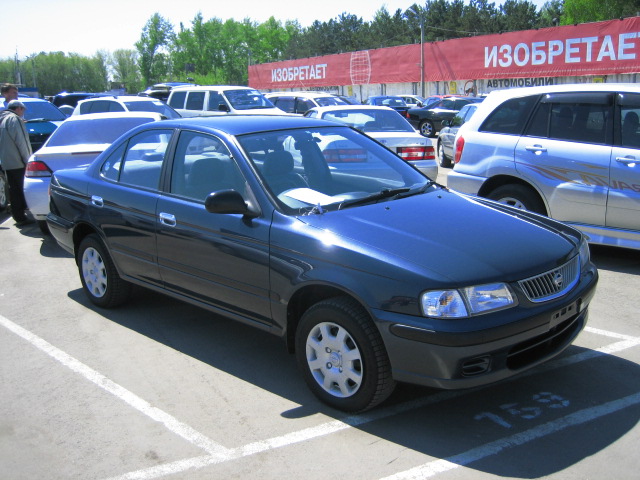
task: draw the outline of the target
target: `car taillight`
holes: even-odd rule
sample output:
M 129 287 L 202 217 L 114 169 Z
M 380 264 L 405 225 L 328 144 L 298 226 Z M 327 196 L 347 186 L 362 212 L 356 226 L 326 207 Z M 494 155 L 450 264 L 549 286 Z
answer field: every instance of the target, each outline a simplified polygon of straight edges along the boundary
M 456 165 L 461 160 L 461 156 L 464 148 L 464 143 L 465 143 L 464 139 L 461 135 L 456 141 L 455 149 L 454 162 Z
M 347 163 L 358 162 L 367 162 L 367 156 L 366 151 L 362 149 L 352 148 L 336 148 L 334 149 L 326 149 L 323 153 L 326 160 L 328 163 L 349 162 Z
M 435 150 L 433 146 L 415 146 L 413 147 L 398 147 L 397 154 L 406 161 L 435 160 Z
M 48 177 L 52 175 L 52 171 L 49 168 L 44 162 L 35 160 L 37 161 L 29 161 L 26 166 L 25 177 Z

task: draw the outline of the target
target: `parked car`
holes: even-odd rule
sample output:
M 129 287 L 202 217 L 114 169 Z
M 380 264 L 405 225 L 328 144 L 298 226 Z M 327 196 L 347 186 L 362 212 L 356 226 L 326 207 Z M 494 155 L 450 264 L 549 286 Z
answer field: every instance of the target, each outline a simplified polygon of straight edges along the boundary
M 315 395 L 330 406 L 348 411 L 362 411 L 377 405 L 392 393 L 396 380 L 449 389 L 471 387 L 502 380 L 548 360 L 566 349 L 584 327 L 598 276 L 583 234 L 559 222 L 484 199 L 476 201 L 437 185 L 380 144 L 357 130 L 332 122 L 295 116 L 233 116 L 171 120 L 139 126 L 107 148 L 87 169 L 55 171 L 51 184 L 51 212 L 46 219 L 57 242 L 75 257 L 84 292 L 93 304 L 106 308 L 124 303 L 132 283 L 172 296 L 280 336 L 295 354 L 305 380 Z M 358 152 L 343 162 L 336 155 L 336 149 Z
M 455 165 L 448 178 L 448 185 L 456 190 L 493 199 L 520 208 L 540 213 L 570 224 L 588 234 L 592 243 L 640 249 L 640 87 L 634 84 L 583 84 L 579 85 L 558 85 L 508 90 L 490 94 L 470 120 L 461 127 L 456 138 Z
M 364 102 L 366 105 L 383 106 L 389 107 L 395 110 L 403 116 L 403 117 L 408 118 L 408 113 L 409 107 L 400 96 L 371 96 Z
M 483 97 L 447 97 L 427 107 L 409 109 L 408 118 L 411 124 L 420 131 L 421 134 L 427 137 L 435 137 L 442 127 L 442 121 L 452 119 L 460 110 L 465 105 L 482 101 Z
M 24 118 L 26 121 L 26 126 L 31 146 L 34 152 L 38 150 L 44 143 L 47 139 L 67 117 L 56 107 L 46 100 L 28 97 L 20 97 L 19 99 L 25 106 Z
M 284 115 L 283 111 L 277 108 L 257 90 L 249 87 L 241 86 L 177 86 L 172 89 L 168 99 L 168 104 L 184 117 L 225 115 L 232 114 L 257 114 Z
M 468 121 L 478 108 L 479 103 L 469 103 L 462 108 L 451 120 L 444 120 L 442 123 L 443 127 L 439 133 L 437 143 L 437 150 L 440 167 L 451 167 L 453 163 L 454 147 L 456 135 L 461 125 Z
M 399 95 L 405 102 L 410 108 L 423 106 L 423 105 L 426 100 L 424 97 L 418 95 L 408 94 L 402 94 L 404 95 Z
M 302 115 L 311 108 L 338 105 L 348 105 L 347 101 L 333 94 L 322 92 L 308 92 L 274 92 L 265 94 L 265 97 L 271 101 L 277 108 L 287 113 Z
M 162 101 L 166 103 L 168 99 L 171 90 L 178 86 L 195 86 L 194 84 L 186 82 L 166 82 L 164 83 L 155 84 L 143 91 L 138 93 L 138 96 L 143 96 L 157 99 Z
M 343 105 L 339 106 L 313 108 L 305 113 L 304 117 L 317 118 L 338 122 L 360 130 L 384 145 L 406 161 L 431 178 L 436 180 L 438 169 L 435 158 L 435 150 L 432 139 L 428 139 L 417 133 L 407 120 L 388 107 Z
M 67 91 L 59 93 L 53 97 L 52 102 L 55 106 L 59 107 L 65 105 L 69 105 L 75 108 L 78 102 L 85 99 L 99 97 L 107 94 L 104 93 L 76 92 L 65 92 Z
M 63 168 L 85 167 L 90 163 L 115 140 L 133 127 L 149 122 L 161 120 L 164 116 L 151 112 L 119 112 L 79 115 L 70 117 L 53 133 L 42 147 L 30 157 L 26 167 L 24 185 L 24 192 L 29 210 L 36 220 L 42 232 L 47 234 L 46 216 L 49 212 L 49 186 L 52 173 Z
M 347 95 L 337 94 L 336 96 L 344 100 L 347 104 L 354 105 L 362 105 L 362 104 L 355 96 L 351 96 Z
M 92 98 L 79 101 L 72 115 L 81 115 L 93 113 L 122 112 L 151 112 L 158 113 L 167 119 L 179 118 L 181 115 L 172 108 L 160 100 L 151 97 L 135 96 L 102 96 L 98 98 Z

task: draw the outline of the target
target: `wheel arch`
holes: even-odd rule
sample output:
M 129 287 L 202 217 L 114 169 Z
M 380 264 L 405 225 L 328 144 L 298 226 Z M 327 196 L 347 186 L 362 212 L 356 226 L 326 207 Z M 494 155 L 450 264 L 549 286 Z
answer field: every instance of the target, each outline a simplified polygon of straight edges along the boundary
M 545 209 L 545 213 L 544 214 L 548 216 L 549 209 L 546 201 L 544 197 L 536 187 L 530 183 L 518 177 L 507 175 L 496 175 L 485 181 L 479 190 L 477 195 L 486 198 L 495 190 L 500 187 L 507 185 L 519 185 L 529 189 L 538 197 Z
M 77 264 L 78 260 L 78 250 L 81 243 L 88 235 L 94 234 L 98 234 L 97 230 L 89 224 L 83 223 L 79 223 L 74 227 L 73 236 L 74 254 L 76 262 Z
M 287 349 L 289 353 L 295 353 L 295 338 L 298 325 L 303 314 L 313 305 L 319 302 L 330 298 L 341 297 L 347 297 L 352 299 L 357 302 L 368 312 L 369 310 L 363 302 L 353 294 L 341 288 L 331 285 L 314 284 L 310 285 L 306 285 L 296 291 L 290 299 L 287 305 L 286 333 L 285 337 Z

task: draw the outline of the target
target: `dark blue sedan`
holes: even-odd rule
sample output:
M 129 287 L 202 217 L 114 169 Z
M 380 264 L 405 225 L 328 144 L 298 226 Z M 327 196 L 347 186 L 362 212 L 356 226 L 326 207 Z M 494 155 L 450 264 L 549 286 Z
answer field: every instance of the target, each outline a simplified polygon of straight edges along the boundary
M 399 96 L 382 95 L 378 96 L 374 96 L 368 97 L 364 104 L 368 105 L 381 106 L 385 106 L 393 109 L 400 113 L 403 117 L 408 118 L 408 113 L 410 106 L 406 103 L 402 97 Z
M 58 170 L 51 181 L 51 211 L 47 222 L 56 241 L 75 256 L 83 288 L 90 301 L 101 307 L 114 307 L 126 301 L 132 283 L 155 290 L 280 336 L 296 356 L 308 387 L 326 404 L 348 411 L 363 411 L 387 399 L 398 381 L 449 389 L 471 387 L 505 379 L 555 356 L 569 346 L 584 326 L 599 274 L 590 260 L 587 243 L 581 232 L 553 220 L 486 200 L 467 197 L 443 188 L 374 140 L 349 127 L 314 119 L 286 116 L 225 116 L 155 122 L 136 128 L 112 144 L 87 170 Z

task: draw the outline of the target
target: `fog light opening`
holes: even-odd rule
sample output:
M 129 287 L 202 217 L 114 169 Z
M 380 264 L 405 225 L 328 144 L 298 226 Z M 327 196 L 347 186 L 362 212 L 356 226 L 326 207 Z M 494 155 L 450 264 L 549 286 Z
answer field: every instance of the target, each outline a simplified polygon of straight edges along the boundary
M 475 376 L 489 372 L 491 368 L 491 356 L 484 356 L 471 359 L 464 362 L 461 370 L 462 376 L 467 377 Z

